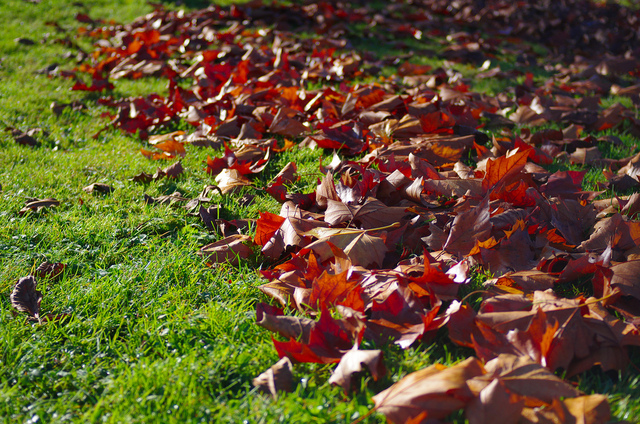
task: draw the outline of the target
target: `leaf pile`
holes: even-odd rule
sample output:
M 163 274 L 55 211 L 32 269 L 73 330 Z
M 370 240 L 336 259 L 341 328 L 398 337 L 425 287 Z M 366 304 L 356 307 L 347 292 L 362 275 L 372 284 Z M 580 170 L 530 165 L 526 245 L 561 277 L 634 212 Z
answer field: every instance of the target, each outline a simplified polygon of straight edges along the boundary
M 283 6 L 259 4 L 178 13 L 160 8 L 128 25 L 105 26 L 91 20 L 81 33 L 96 39 L 96 50 L 68 76 L 77 80 L 74 90 L 109 91 L 116 79 L 155 76 L 168 79 L 168 94 L 119 99 L 104 96 L 99 102 L 113 108 L 110 126 L 145 137 L 171 121 L 182 120 L 194 126 L 193 133 L 176 132 L 148 139 L 157 151 L 141 150 L 150 159 L 169 159 L 188 154 L 193 146 L 223 148 L 222 157 L 207 157 L 206 168 L 222 195 L 231 195 L 265 169 L 273 155 L 294 147 L 320 148 L 338 152 L 311 193 L 289 191 L 298 177 L 295 163 L 288 164 L 263 190 L 282 204 L 280 214 L 261 212 L 254 237 L 221 230 L 227 237 L 200 250 L 212 262 L 237 262 L 252 255 L 251 243 L 278 265 L 261 272 L 267 282 L 259 288 L 279 305 L 257 304 L 257 323 L 278 335 L 272 340 L 280 357 L 300 362 L 338 363 L 330 381 L 349 391 L 353 375 L 367 369 L 376 380 L 386 373 L 381 350 L 361 350 L 359 346 L 393 344 L 405 349 L 420 342 L 429 343 L 444 326 L 452 342 L 474 349 L 476 357 L 449 368 L 435 365 L 408 376 L 374 398 L 377 408 L 393 422 L 425 422 L 464 408 L 471 422 L 568 422 L 605 422 L 610 414 L 603 396 L 583 396 L 551 373 L 560 369 L 571 377 L 598 365 L 606 370 L 626 368 L 628 347 L 640 345 L 639 319 L 640 309 L 640 195 L 593 201 L 600 193 L 581 190 L 586 171 L 547 171 L 546 165 L 560 162 L 604 168 L 602 189 L 626 190 L 638 187 L 640 154 L 620 160 L 604 159 L 602 149 L 621 140 L 601 132 L 614 127 L 640 137 L 640 122 L 634 109 L 618 103 L 604 108 L 602 98 L 612 94 L 628 97 L 637 108 L 640 83 L 638 12 L 616 5 L 573 0 L 559 2 L 458 1 L 388 2 L 381 11 L 357 2 Z M 477 79 L 502 79 L 510 88 L 496 95 L 471 91 L 471 82 L 454 69 L 454 62 L 478 63 Z M 279 389 L 291 390 L 291 363 L 279 362 L 254 383 L 275 396 Z M 477 311 L 460 298 L 475 266 L 497 276 L 488 282 Z M 446 60 L 440 69 L 408 62 L 411 46 L 421 40 L 444 44 L 441 54 L 418 48 L 414 54 L 436 56 Z M 379 58 L 349 47 L 367 37 L 397 50 L 397 57 Z M 549 77 L 542 83 L 523 70 L 543 59 Z M 183 172 L 181 167 L 133 177 L 143 183 Z M 522 41 L 533 40 L 547 46 L 545 57 Z M 176 193 L 147 203 L 189 201 Z M 513 57 L 518 67 L 502 67 L 495 57 Z M 214 225 L 210 212 L 200 206 L 199 214 L 208 226 Z M 563 297 L 567 287 L 578 287 L 584 295 Z M 393 77 L 380 76 L 381 69 L 394 66 Z

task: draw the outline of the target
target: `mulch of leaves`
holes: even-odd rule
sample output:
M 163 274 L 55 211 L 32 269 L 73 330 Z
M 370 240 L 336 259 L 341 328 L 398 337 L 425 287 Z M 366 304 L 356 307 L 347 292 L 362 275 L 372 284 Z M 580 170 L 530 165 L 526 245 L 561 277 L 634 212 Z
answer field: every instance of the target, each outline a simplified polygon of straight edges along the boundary
M 622 128 L 639 138 L 640 124 L 636 110 L 617 104 L 603 108 L 601 98 L 615 93 L 640 104 L 639 12 L 616 5 L 573 0 L 556 2 L 462 1 L 389 2 L 382 10 L 371 10 L 366 2 L 325 2 L 288 6 L 252 4 L 187 12 L 159 9 L 127 25 L 107 25 L 83 16 L 82 35 L 96 39 L 96 48 L 75 71 L 63 74 L 76 80 L 75 90 L 106 91 L 120 78 L 166 77 L 170 94 L 119 99 L 105 96 L 99 102 L 114 109 L 109 125 L 144 138 L 171 120 L 183 120 L 195 126 L 193 133 L 174 133 L 150 140 L 157 150 L 141 152 L 152 159 L 169 159 L 186 155 L 185 145 L 223 147 L 224 155 L 207 159 L 207 171 L 215 178 L 217 190 L 225 194 L 252 183 L 252 176 L 262 171 L 272 155 L 294 147 L 324 148 L 339 152 L 312 193 L 290 193 L 287 187 L 297 179 L 295 163 L 289 164 L 264 190 L 283 204 L 279 215 L 265 212 L 257 219 L 254 239 L 226 230 L 242 223 L 223 223 L 226 237 L 200 251 L 212 264 L 251 256 L 251 243 L 279 265 L 261 272 L 267 282 L 259 288 L 279 306 L 257 304 L 257 323 L 281 336 L 273 342 L 280 357 L 299 362 L 338 363 L 331 381 L 349 390 L 352 376 L 367 368 L 376 379 L 385 373 L 381 350 L 358 350 L 363 339 L 407 348 L 419 341 L 427 343 L 445 326 L 452 342 L 474 349 L 477 356 L 449 368 L 437 364 L 409 375 L 375 397 L 376 408 L 395 424 L 440 419 L 463 407 L 472 423 L 561 421 L 568 417 L 594 423 L 608 421 L 610 410 L 604 395 L 585 396 L 552 374 L 561 368 L 568 378 L 598 365 L 606 371 L 628 366 L 627 346 L 640 346 L 640 246 L 639 195 L 593 201 L 600 193 L 581 190 L 585 172 L 545 170 L 555 160 L 604 168 L 605 188 L 637 188 L 640 154 L 619 161 L 601 157 L 601 143 L 619 143 L 619 138 L 593 135 L 610 128 Z M 471 91 L 470 83 L 448 66 L 435 69 L 406 61 L 412 53 L 400 37 L 437 40 L 448 34 L 440 58 L 483 65 L 477 77 L 509 80 L 511 88 L 495 97 Z M 473 267 L 481 267 L 499 276 L 487 282 L 481 305 L 476 311 L 458 294 Z M 291 389 L 291 361 L 280 361 L 254 382 L 272 394 Z M 382 59 L 349 48 L 352 37 L 369 37 L 398 49 L 398 58 Z M 500 69 L 492 59 L 511 54 L 521 68 L 542 62 L 550 76 L 542 85 L 524 71 Z M 587 280 L 583 295 L 567 299 L 553 291 L 558 285 Z M 173 175 L 167 169 L 133 178 L 145 181 Z M 534 127 L 550 123 L 561 129 L 511 131 L 514 127 Z M 523 40 L 539 42 L 549 50 L 542 57 Z M 397 76 L 378 77 L 381 67 L 397 66 Z M 218 224 L 201 208 L 209 226 Z M 498 135 L 490 137 L 482 130 L 490 128 Z

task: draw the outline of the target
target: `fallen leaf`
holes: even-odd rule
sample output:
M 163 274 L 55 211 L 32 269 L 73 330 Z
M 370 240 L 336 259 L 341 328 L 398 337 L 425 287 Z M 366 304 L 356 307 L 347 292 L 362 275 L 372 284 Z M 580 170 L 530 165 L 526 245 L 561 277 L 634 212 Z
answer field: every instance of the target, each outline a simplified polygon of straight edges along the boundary
M 350 391 L 354 375 L 363 371 L 365 366 L 369 370 L 374 380 L 376 381 L 386 374 L 386 370 L 383 363 L 383 356 L 381 350 L 359 350 L 357 345 L 353 345 L 355 346 L 345 354 L 341 359 L 329 380 L 330 384 L 340 385 L 347 394 Z
M 95 193 L 96 194 L 107 194 L 111 193 L 114 189 L 114 188 L 106 184 L 100 183 L 94 183 L 90 185 L 83 188 L 83 192 L 84 191 L 91 194 Z
M 253 253 L 252 249 L 246 243 L 252 241 L 249 236 L 239 234 L 226 237 L 214 243 L 203 246 L 198 252 L 199 255 L 207 259 L 208 263 L 214 264 L 221 263 L 228 263 L 232 265 L 238 265 L 241 259 L 248 259 Z
M 288 357 L 284 357 L 266 371 L 261 374 L 253 380 L 253 385 L 262 391 L 270 394 L 275 400 L 279 392 L 293 392 L 295 385 L 292 372 L 292 364 Z
M 403 423 L 423 413 L 423 419 L 442 419 L 454 411 L 462 408 L 474 397 L 466 382 L 470 379 L 484 374 L 484 368 L 477 358 L 469 358 L 462 362 L 449 368 L 442 365 L 436 364 L 408 375 L 392 386 L 373 397 L 377 411 L 385 415 L 388 420 L 393 423 Z
M 34 276 L 28 276 L 26 277 L 21 277 L 16 284 L 10 296 L 10 300 L 13 307 L 22 312 L 26 313 L 40 321 L 40 305 L 42 298 L 42 293 L 36 289 L 37 283 Z

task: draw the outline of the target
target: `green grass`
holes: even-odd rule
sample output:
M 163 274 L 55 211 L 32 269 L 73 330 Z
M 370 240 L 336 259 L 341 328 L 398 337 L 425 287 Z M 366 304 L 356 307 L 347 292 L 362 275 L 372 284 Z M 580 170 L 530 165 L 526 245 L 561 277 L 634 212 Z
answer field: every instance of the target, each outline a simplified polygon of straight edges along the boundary
M 250 382 L 278 360 L 269 332 L 255 324 L 255 302 L 268 300 L 256 287 L 262 283 L 255 270 L 264 264 L 260 258 L 232 266 L 208 267 L 196 253 L 201 246 L 218 239 L 195 217 L 187 216 L 184 209 L 143 204 L 144 193 L 155 196 L 179 191 L 191 199 L 214 180 L 204 171 L 206 156 L 220 153 L 191 147 L 182 161 L 186 172 L 175 181 L 163 180 L 143 185 L 128 180 L 142 171 L 150 173 L 173 162 L 150 162 L 138 152 L 143 143 L 134 137 L 109 129 L 94 140 L 92 136 L 108 123 L 99 115 L 107 109 L 95 105 L 96 95 L 70 91 L 70 80 L 48 78 L 34 72 L 57 61 L 64 68 L 73 67 L 73 60 L 61 58 L 70 49 L 50 41 L 58 35 L 46 21 L 54 21 L 71 30 L 80 25 L 72 17 L 85 8 L 62 0 L 44 0 L 39 4 L 6 0 L 0 10 L 0 123 L 24 130 L 38 127 L 49 134 L 38 137 L 43 146 L 34 148 L 17 145 L 7 132 L 0 132 L 0 367 L 0 421 L 13 423 L 60 422 L 213 422 L 288 423 L 292 422 L 347 423 L 368 413 L 373 405 L 372 396 L 407 374 L 435 362 L 451 364 L 469 356 L 470 351 L 453 345 L 442 332 L 432 344 L 423 344 L 404 351 L 392 346 L 382 347 L 390 373 L 379 382 L 363 375 L 357 394 L 347 395 L 327 382 L 333 366 L 301 363 L 294 368 L 297 390 L 275 400 L 257 393 Z M 233 196 L 214 196 L 213 204 L 220 204 L 222 219 L 257 218 L 259 211 L 279 212 L 280 205 L 260 190 L 288 161 L 296 161 L 303 179 L 296 187 L 309 192 L 319 175 L 317 165 L 323 152 L 297 150 L 276 156 L 246 193 L 258 195 L 253 205 L 241 208 Z M 40 280 L 38 288 L 43 292 L 42 313 L 68 314 L 63 320 L 38 325 L 15 313 L 8 298 L 17 279 L 30 273 L 44 260 L 68 264 L 65 273 L 57 280 Z M 640 394 L 637 371 L 631 370 L 617 379 L 598 372 L 580 378 L 578 386 L 587 392 L 609 393 L 616 419 L 631 419 L 640 415 Z M 127 0 L 92 1 L 89 16 L 127 22 L 152 10 L 143 2 Z M 165 91 L 164 81 L 148 79 L 116 82 L 115 97 Z M 18 216 L 27 198 L 55 197 L 62 203 L 56 208 Z M 76 99 L 87 103 L 87 110 L 54 116 L 49 107 L 52 102 L 67 103 Z M 602 151 L 609 157 L 624 157 L 634 152 L 633 137 L 616 131 L 626 145 Z M 111 195 L 88 195 L 81 188 L 100 181 L 116 188 Z M 504 85 L 487 81 L 484 90 L 498 93 Z M 385 422 L 384 417 L 373 413 L 362 422 Z M 433 57 L 415 61 L 440 66 L 442 61 Z M 16 44 L 14 38 L 32 38 L 34 45 Z M 473 67 L 459 66 L 460 71 L 473 77 Z M 378 54 L 393 53 L 392 47 L 377 47 Z M 209 2 L 193 1 L 185 6 L 202 7 Z M 85 50 L 91 49 L 87 40 L 77 40 Z M 357 48 L 373 47 L 363 41 Z M 462 422 L 462 413 L 452 418 Z M 435 48 L 431 42 L 422 47 Z

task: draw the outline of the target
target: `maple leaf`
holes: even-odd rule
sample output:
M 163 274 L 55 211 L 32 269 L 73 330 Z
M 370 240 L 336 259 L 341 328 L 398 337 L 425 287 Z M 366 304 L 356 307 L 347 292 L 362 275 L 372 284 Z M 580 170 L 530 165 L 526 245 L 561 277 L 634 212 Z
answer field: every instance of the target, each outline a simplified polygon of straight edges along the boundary
M 350 205 L 335 200 L 327 199 L 327 209 L 325 215 L 325 221 L 333 226 L 346 222 L 357 226 L 363 229 L 371 229 L 383 227 L 393 224 L 401 220 L 406 215 L 406 208 L 400 207 L 389 207 L 380 201 L 374 198 L 367 198 L 362 205 Z
M 511 392 L 525 397 L 525 405 L 530 406 L 538 405 L 542 402 L 548 404 L 559 398 L 566 397 L 575 397 L 581 394 L 573 386 L 557 377 L 547 369 L 527 357 L 506 354 L 502 354 L 485 364 L 486 375 L 478 378 L 482 380 L 498 378 L 503 382 L 506 388 Z
M 352 348 L 356 335 L 346 331 L 339 325 L 338 321 L 331 317 L 329 310 L 323 307 L 320 314 L 320 319 L 310 332 L 309 338 L 308 342 L 301 342 L 292 338 L 287 342 L 282 342 L 272 339 L 278 354 L 281 358 L 285 356 L 300 362 L 330 363 L 339 362 L 344 353 L 348 350 Z
M 562 400 L 554 399 L 550 406 L 543 408 L 524 408 L 521 422 L 526 423 L 555 422 L 570 422 L 590 424 L 603 424 L 609 422 L 611 414 L 609 404 L 605 395 L 589 395 L 587 396 L 580 396 Z
M 492 226 L 490 219 L 489 202 L 489 198 L 485 197 L 479 205 L 467 211 L 461 213 L 454 218 L 451 226 L 451 230 L 443 247 L 444 250 L 463 256 L 469 253 L 472 249 L 477 241 L 482 241 L 488 238 L 491 232 Z
M 372 235 L 376 233 L 364 230 L 326 228 L 318 227 L 318 228 L 305 232 L 304 235 L 317 237 L 319 239 L 304 247 L 314 251 L 319 257 L 320 261 L 324 261 L 334 256 L 332 245 L 342 250 L 354 265 L 358 265 L 366 267 L 375 264 L 379 267 L 382 265 L 385 255 L 388 250 L 384 238 Z
M 266 371 L 261 374 L 253 380 L 253 385 L 262 391 L 270 394 L 274 399 L 277 398 L 278 392 L 292 392 L 295 386 L 292 371 L 292 364 L 288 357 L 284 357 Z
M 509 391 L 504 381 L 499 378 L 495 378 L 478 393 L 477 397 L 467 404 L 465 410 L 465 414 L 470 424 L 488 424 L 498 422 L 508 424 L 512 423 L 514 424 L 519 423 L 524 405 L 524 401 L 521 396 Z
M 240 189 L 245 186 L 251 185 L 251 181 L 250 181 L 245 177 L 236 169 L 223 169 L 215 178 L 215 182 L 220 189 L 222 194 L 226 194 L 231 193 Z
M 252 255 L 252 249 L 245 243 L 251 240 L 249 236 L 237 234 L 222 239 L 214 243 L 203 246 L 198 252 L 199 255 L 205 257 L 209 263 L 213 264 L 227 262 L 233 265 L 238 265 L 241 258 L 242 259 L 246 259 Z
M 287 316 L 283 315 L 281 310 L 272 306 L 267 305 L 259 302 L 256 306 L 256 321 L 258 325 L 270 331 L 275 332 L 284 337 L 298 340 L 304 343 L 308 343 L 311 331 L 316 326 L 316 321 L 306 318 Z
M 494 160 L 488 160 L 486 167 L 485 176 L 482 182 L 482 188 L 485 193 L 491 189 L 499 191 L 508 184 L 524 169 L 527 159 L 529 155 L 529 151 L 515 151 L 510 155 L 506 156 L 502 156 Z
M 474 397 L 466 382 L 476 376 L 484 375 L 484 368 L 477 358 L 469 358 L 462 362 L 449 368 L 439 364 L 411 373 L 389 388 L 373 397 L 378 412 L 383 413 L 391 423 L 405 423 L 421 414 L 422 420 L 444 418 L 452 412 L 463 407 Z
M 383 355 L 381 350 L 359 350 L 357 345 L 353 345 L 355 346 L 345 354 L 341 359 L 338 365 L 332 374 L 329 380 L 330 384 L 340 385 L 347 394 L 350 390 L 354 375 L 363 371 L 363 365 L 369 370 L 374 380 L 376 381 L 386 374 L 386 369 L 383 362 Z
M 348 278 L 349 269 L 337 274 L 330 274 L 326 271 L 313 281 L 312 288 L 308 301 L 308 305 L 315 309 L 319 305 L 326 307 L 340 304 L 351 308 L 358 311 L 364 311 L 364 303 L 362 297 L 362 288 L 358 278 Z

